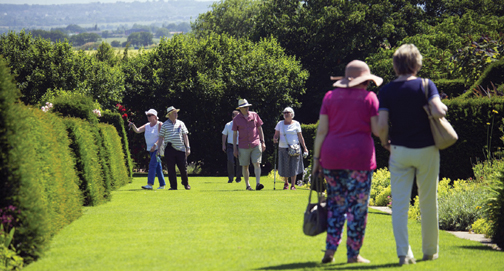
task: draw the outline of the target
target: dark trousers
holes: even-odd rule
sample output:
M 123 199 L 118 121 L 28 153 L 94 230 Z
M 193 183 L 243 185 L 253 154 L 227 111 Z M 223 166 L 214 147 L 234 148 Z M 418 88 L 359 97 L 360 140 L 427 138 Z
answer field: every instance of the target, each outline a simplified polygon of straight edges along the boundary
M 175 166 L 176 164 L 179 169 L 182 181 L 182 185 L 186 186 L 188 183 L 187 166 L 187 162 L 186 153 L 181 151 L 176 150 L 172 147 L 168 145 L 165 150 L 165 154 L 168 172 L 168 176 L 171 188 L 177 189 L 177 178 L 176 173 Z
M 227 146 L 227 168 L 229 181 L 233 181 L 235 175 L 237 180 L 241 180 L 242 174 L 242 168 L 239 163 L 238 159 L 234 157 L 233 150 L 233 144 L 228 143 Z

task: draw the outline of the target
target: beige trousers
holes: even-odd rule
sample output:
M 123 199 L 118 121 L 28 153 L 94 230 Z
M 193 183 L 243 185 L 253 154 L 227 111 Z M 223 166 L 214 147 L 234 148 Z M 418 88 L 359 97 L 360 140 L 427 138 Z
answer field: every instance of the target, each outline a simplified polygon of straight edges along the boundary
M 389 163 L 389 168 L 391 175 L 392 211 L 392 219 L 394 236 L 396 241 L 397 256 L 405 256 L 414 257 L 408 240 L 408 212 L 412 187 L 415 176 L 418 188 L 421 216 L 422 238 L 422 250 L 424 255 L 433 255 L 439 252 L 439 228 L 438 213 L 437 190 L 438 187 L 440 159 L 439 150 L 434 146 L 417 149 L 415 149 L 392 145 Z

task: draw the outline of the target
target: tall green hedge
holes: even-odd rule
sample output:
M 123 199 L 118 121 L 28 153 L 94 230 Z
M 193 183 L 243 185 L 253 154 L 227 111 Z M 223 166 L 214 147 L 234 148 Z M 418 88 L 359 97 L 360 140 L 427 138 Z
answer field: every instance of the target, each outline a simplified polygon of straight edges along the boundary
M 483 72 L 479 79 L 470 87 L 471 91 L 474 89 L 480 89 L 480 86 L 486 90 L 488 89 L 493 90 L 492 84 L 497 88 L 504 83 L 504 58 L 503 60 L 497 61 L 488 66 Z
M 466 85 L 465 84 L 464 79 L 457 79 L 453 80 L 443 79 L 439 79 L 437 80 L 433 80 L 437 87 L 439 92 L 445 93 L 448 97 L 449 98 L 453 98 L 458 96 L 464 93 L 467 89 Z
M 64 122 L 68 131 L 69 137 L 72 141 L 71 147 L 76 157 L 76 166 L 81 183 L 80 188 L 84 197 L 84 205 L 92 206 L 101 204 L 110 197 L 110 191 L 106 189 L 104 184 L 105 180 L 102 174 L 102 166 L 98 157 L 98 147 L 96 143 L 94 134 L 92 132 L 92 128 L 90 123 L 79 118 L 66 117 Z
M 131 157 L 131 153 L 130 152 L 128 139 L 124 123 L 124 121 L 120 115 L 121 114 L 115 113 L 103 112 L 100 118 L 100 122 L 109 124 L 113 125 L 116 129 L 121 140 L 122 144 L 123 152 L 125 157 L 125 161 L 128 172 L 129 177 L 131 182 L 133 175 L 133 161 Z
M 98 126 L 100 133 L 103 139 L 103 142 L 107 164 L 109 166 L 111 175 L 111 186 L 116 189 L 124 185 L 129 182 L 128 171 L 124 162 L 124 154 L 122 148 L 121 139 L 118 134 L 116 129 L 112 126 L 107 124 L 99 124 Z
M 50 113 L 46 113 L 39 109 L 25 106 L 17 101 L 20 95 L 5 64 L 4 60 L 0 57 L 0 147 L 1 151 L 0 160 L 0 173 L 2 177 L 0 181 L 0 208 L 15 206 L 20 210 L 13 225 L 16 229 L 13 243 L 24 258 L 28 262 L 40 256 L 52 236 L 63 227 L 81 215 L 82 197 L 78 188 L 80 182 L 75 171 L 75 161 L 71 151 L 65 127 L 61 119 Z

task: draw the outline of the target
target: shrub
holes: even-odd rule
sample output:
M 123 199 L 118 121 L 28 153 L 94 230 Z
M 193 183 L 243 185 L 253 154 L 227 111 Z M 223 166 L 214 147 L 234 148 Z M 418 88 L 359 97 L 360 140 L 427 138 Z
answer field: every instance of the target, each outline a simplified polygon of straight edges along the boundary
M 125 162 L 124 161 L 124 154 L 122 150 L 121 140 L 115 128 L 108 124 L 98 124 L 100 135 L 103 139 L 103 143 L 106 163 L 110 170 L 111 182 L 111 186 L 116 189 L 126 184 L 129 180 Z
M 467 89 L 466 85 L 465 84 L 464 79 L 457 79 L 453 80 L 443 79 L 439 79 L 437 80 L 433 80 L 440 93 L 445 93 L 448 97 L 449 98 L 453 98 L 458 96 L 464 93 Z
M 472 231 L 477 234 L 484 234 L 485 237 L 491 237 L 491 225 L 483 218 L 479 218 L 481 219 L 476 220 L 471 226 Z
M 491 186 L 490 195 L 484 207 L 485 212 L 488 220 L 491 225 L 491 235 L 492 241 L 496 243 L 500 248 L 504 248 L 504 176 L 501 175 L 500 177 L 496 179 L 491 182 Z
M 482 187 L 468 190 L 462 189 L 448 195 L 450 196 L 440 197 L 438 202 L 439 206 L 439 227 L 443 230 L 449 230 L 462 231 L 469 230 L 471 225 L 482 216 L 481 206 L 482 206 L 485 200 L 486 193 Z
M 106 190 L 104 184 L 105 181 L 102 172 L 102 166 L 98 157 L 98 147 L 95 140 L 90 123 L 81 119 L 75 118 L 65 118 L 64 122 L 67 128 L 69 137 L 72 141 L 71 147 L 76 157 L 76 166 L 79 177 L 81 181 L 80 186 L 84 199 L 84 205 L 94 206 L 103 203 L 106 199 L 110 197 L 110 191 Z
M 377 170 L 373 175 L 372 184 L 370 194 L 370 205 L 375 206 L 386 206 L 390 203 L 390 198 L 386 198 L 391 195 L 390 180 L 390 173 L 387 168 L 383 168 Z

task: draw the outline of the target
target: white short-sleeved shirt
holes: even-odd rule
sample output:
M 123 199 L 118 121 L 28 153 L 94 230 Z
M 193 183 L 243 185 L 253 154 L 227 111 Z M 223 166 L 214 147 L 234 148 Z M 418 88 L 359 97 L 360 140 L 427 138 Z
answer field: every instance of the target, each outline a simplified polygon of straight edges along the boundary
M 302 131 L 299 122 L 293 120 L 290 125 L 285 125 L 283 121 L 278 122 L 275 128 L 276 131 L 279 131 L 280 135 L 279 142 L 279 147 L 282 148 L 286 148 L 288 147 L 286 142 L 285 135 L 286 133 L 288 144 L 292 145 L 295 144 L 299 144 L 298 132 L 299 133 Z
M 229 144 L 233 144 L 233 132 L 232 128 L 233 124 L 233 121 L 229 121 L 225 126 L 222 132 L 222 134 L 227 136 L 227 143 Z M 239 140 L 238 141 L 239 132 L 237 132 L 237 145 Z

